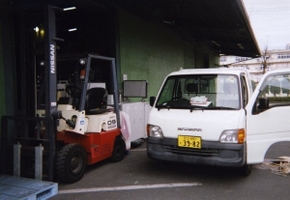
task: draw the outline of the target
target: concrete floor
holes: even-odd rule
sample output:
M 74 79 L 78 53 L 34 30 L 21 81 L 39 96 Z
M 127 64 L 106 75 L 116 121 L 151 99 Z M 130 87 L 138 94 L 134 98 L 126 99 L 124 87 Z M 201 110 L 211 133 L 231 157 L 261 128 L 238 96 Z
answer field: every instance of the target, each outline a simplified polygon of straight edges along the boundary
M 283 176 L 275 174 L 270 171 L 265 169 L 260 169 L 261 165 L 254 166 L 251 175 L 246 177 L 239 174 L 236 169 L 207 166 L 199 166 L 187 164 L 162 162 L 149 159 L 146 153 L 146 142 L 140 146 L 132 149 L 122 162 L 114 163 L 107 161 L 88 167 L 83 179 L 76 183 L 72 184 L 59 184 L 59 190 L 57 195 L 52 198 L 53 200 L 94 199 L 106 199 L 110 200 L 115 199 L 122 200 L 135 199 L 142 200 L 155 199 L 157 200 L 184 199 L 265 199 L 290 199 L 289 189 L 290 181 L 290 175 Z M 280 156 L 290 156 L 290 143 L 286 142 L 274 146 L 267 152 L 266 157 L 268 159 L 276 158 Z

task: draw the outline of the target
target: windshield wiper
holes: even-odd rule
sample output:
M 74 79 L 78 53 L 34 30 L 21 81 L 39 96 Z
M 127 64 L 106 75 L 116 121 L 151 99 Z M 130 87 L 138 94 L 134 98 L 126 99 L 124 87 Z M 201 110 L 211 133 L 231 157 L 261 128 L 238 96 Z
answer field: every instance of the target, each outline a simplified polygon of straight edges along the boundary
M 211 107 L 208 109 L 219 110 L 237 110 L 237 108 L 222 106 L 214 106 L 216 107 Z
M 195 105 L 191 105 L 190 108 L 190 112 L 191 112 L 195 109 L 202 110 L 202 111 L 206 109 L 210 109 L 209 108 L 208 106 L 201 106 Z
M 158 111 L 162 109 L 169 109 L 167 110 L 174 109 L 188 109 L 192 110 L 192 106 L 188 106 L 180 105 L 182 106 L 170 105 L 164 105 L 160 106 L 156 106 L 156 107 L 158 110 Z M 201 106 L 200 108 L 202 108 Z
M 165 105 L 163 106 L 157 106 L 158 111 L 162 109 L 190 109 L 190 113 L 191 112 L 196 109 L 197 110 L 237 110 L 237 108 L 222 106 L 213 107 L 201 106 L 193 105 L 195 106 L 175 106 Z

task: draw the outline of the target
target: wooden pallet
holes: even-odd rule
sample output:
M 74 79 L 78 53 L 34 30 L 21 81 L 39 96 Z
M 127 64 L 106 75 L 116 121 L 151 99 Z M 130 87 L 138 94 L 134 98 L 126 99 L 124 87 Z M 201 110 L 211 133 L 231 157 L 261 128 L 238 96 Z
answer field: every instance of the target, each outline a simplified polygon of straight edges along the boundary
M 38 180 L 19 177 L 4 175 L 0 175 L 0 199 L 3 200 L 36 200 L 34 199 L 42 200 L 47 199 L 51 197 L 56 195 L 58 191 L 58 184 L 53 182 L 42 181 Z

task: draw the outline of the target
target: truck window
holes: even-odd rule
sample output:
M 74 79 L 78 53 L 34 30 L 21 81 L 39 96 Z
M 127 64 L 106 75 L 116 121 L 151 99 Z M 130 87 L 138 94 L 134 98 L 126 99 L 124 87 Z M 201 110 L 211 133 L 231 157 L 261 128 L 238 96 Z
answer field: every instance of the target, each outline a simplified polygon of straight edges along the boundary
M 177 109 L 184 108 L 200 107 L 210 109 L 240 109 L 240 97 L 239 82 L 238 77 L 234 75 L 229 75 L 221 74 L 219 75 L 215 74 L 213 75 L 188 75 L 172 76 L 167 79 L 163 87 L 157 100 L 156 106 L 157 108 L 168 107 Z
M 241 83 L 242 97 L 243 107 L 244 109 L 247 104 L 249 100 L 248 91 L 249 93 L 247 85 L 246 78 L 243 74 L 241 77 Z
M 168 78 L 166 81 L 166 82 L 162 90 L 160 95 L 159 96 L 158 105 L 162 105 L 162 102 L 166 102 L 170 101 L 173 97 L 173 94 L 174 90 L 173 90 L 175 83 L 175 79 L 173 78 Z
M 274 74 L 272 75 L 267 77 L 260 89 L 260 91 L 258 97 L 256 101 L 256 105 L 259 112 L 272 107 L 281 106 L 289 106 L 290 104 L 290 74 L 284 74 L 282 75 L 278 74 Z M 258 104 L 261 104 L 260 99 L 266 99 L 267 101 L 267 106 L 262 106 Z M 260 107 L 263 107 L 263 110 L 259 110 Z

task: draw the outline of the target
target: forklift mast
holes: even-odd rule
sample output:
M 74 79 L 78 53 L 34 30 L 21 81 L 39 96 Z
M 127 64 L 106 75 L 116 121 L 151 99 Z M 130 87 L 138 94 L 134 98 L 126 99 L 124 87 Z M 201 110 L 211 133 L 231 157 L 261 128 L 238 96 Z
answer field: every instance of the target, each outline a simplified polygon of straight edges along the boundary
M 49 180 L 53 180 L 55 156 L 56 154 L 55 128 L 54 120 L 52 117 L 53 112 L 55 112 L 57 107 L 56 98 L 56 86 L 57 82 L 56 77 L 56 41 L 55 16 L 55 8 L 49 5 L 47 8 L 47 13 L 46 28 L 47 32 L 45 50 L 46 48 L 45 57 L 45 64 L 46 68 L 45 73 L 46 80 L 45 78 L 47 89 L 46 87 L 45 104 L 45 128 L 46 132 L 49 142 L 49 156 L 48 158 Z
M 46 115 L 49 116 L 56 110 L 57 105 L 56 101 L 56 97 L 57 93 L 56 92 L 57 78 L 56 73 L 57 69 L 56 58 L 57 60 L 56 53 L 56 40 L 58 40 L 58 38 L 56 38 L 55 17 L 55 9 L 58 9 L 51 6 L 48 6 L 47 11 L 47 30 L 46 47 L 45 58 L 46 68 L 45 72 L 46 78 L 46 87 L 47 85 L 46 92 L 46 107 L 45 112 L 46 110 Z M 50 115 L 47 114 L 50 113 Z
M 45 9 L 45 22 L 46 20 L 45 29 L 46 29 L 45 58 L 46 67 L 45 72 L 45 109 L 46 115 L 43 117 L 15 116 L 1 116 L 1 154 L 0 173 L 6 174 L 10 174 L 12 173 L 17 176 L 20 176 L 21 170 L 25 168 L 27 162 L 30 168 L 27 176 L 31 176 L 30 171 L 31 165 L 33 159 L 22 159 L 21 156 L 25 156 L 20 152 L 26 151 L 25 155 L 32 155 L 31 147 L 45 147 L 45 153 L 46 163 L 45 167 L 48 181 L 53 181 L 54 177 L 54 165 L 56 153 L 56 139 L 55 134 L 56 130 L 55 119 L 52 117 L 57 107 L 56 98 L 56 42 L 57 38 L 55 36 L 55 12 L 56 8 L 48 5 Z M 43 124 L 45 127 L 45 135 L 41 135 Z M 42 158 L 37 159 L 35 159 L 41 167 Z M 38 170 L 39 174 L 43 170 Z M 17 148 L 17 151 L 13 150 Z

